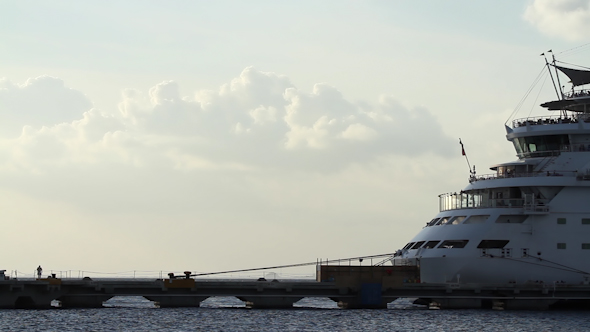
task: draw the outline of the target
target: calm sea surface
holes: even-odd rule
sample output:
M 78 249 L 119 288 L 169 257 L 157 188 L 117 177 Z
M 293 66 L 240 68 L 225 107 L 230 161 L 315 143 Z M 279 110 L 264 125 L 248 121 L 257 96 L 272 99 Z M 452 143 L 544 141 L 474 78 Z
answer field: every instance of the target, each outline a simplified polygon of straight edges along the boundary
M 340 310 L 330 299 L 304 299 L 297 303 L 295 309 L 281 310 L 253 310 L 244 308 L 242 302 L 234 298 L 211 298 L 203 302 L 201 308 L 155 308 L 151 302 L 138 297 L 117 297 L 106 302 L 107 308 L 97 309 L 4 310 L 0 310 L 0 331 L 468 331 L 472 332 L 489 331 L 590 331 L 590 311 L 503 311 L 481 310 L 428 310 L 414 306 L 407 300 L 399 300 L 389 305 L 389 309 L 377 310 Z

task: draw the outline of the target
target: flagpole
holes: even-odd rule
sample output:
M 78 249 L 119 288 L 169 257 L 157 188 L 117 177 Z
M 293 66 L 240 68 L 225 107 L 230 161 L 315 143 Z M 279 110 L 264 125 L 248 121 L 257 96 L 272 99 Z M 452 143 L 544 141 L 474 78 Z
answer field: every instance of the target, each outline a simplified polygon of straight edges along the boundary
M 472 170 L 472 169 L 467 156 L 462 142 L 460 138 L 459 137 L 459 142 L 461 146 L 462 151 L 462 155 L 465 156 L 466 161 L 468 165 L 469 171 L 471 176 L 475 176 L 475 170 Z

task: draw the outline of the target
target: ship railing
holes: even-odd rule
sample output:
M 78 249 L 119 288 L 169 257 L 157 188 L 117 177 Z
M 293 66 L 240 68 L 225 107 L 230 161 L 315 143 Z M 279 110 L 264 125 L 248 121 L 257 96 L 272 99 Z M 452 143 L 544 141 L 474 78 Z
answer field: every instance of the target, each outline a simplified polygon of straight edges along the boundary
M 547 202 L 540 202 L 543 200 L 537 200 L 539 201 L 535 203 L 527 202 L 526 201 L 523 207 L 525 212 L 541 212 L 546 213 L 544 212 L 549 212 L 549 206 L 545 203 Z
M 549 200 L 537 198 L 495 198 L 493 199 L 485 197 L 485 194 L 465 194 L 456 193 L 452 194 L 444 194 L 439 196 L 439 212 L 463 209 L 503 208 L 522 208 L 526 211 L 547 211 L 548 201 Z
M 564 152 L 590 152 L 590 144 L 567 144 L 559 146 L 559 149 L 551 150 L 536 151 L 532 152 L 528 151 L 519 153 L 516 155 L 520 158 L 544 157 L 557 156 Z
M 391 264 L 394 266 L 419 266 L 419 261 L 415 258 L 397 258 L 395 259 L 391 259 Z
M 586 89 L 579 89 L 581 90 L 574 91 L 570 91 L 565 93 L 564 96 L 567 99 L 579 98 L 590 97 L 590 90 Z
M 579 173 L 575 171 L 543 171 L 539 172 L 524 172 L 504 174 L 488 174 L 472 176 L 470 179 L 470 182 L 490 180 L 503 179 L 509 178 L 532 177 L 546 177 L 565 176 L 580 177 Z
M 512 128 L 522 127 L 536 125 L 564 124 L 571 123 L 578 120 L 575 116 L 571 117 L 564 117 L 560 115 L 554 115 L 552 116 L 543 116 L 531 117 L 516 119 L 512 121 Z
M 576 113 L 569 116 L 558 115 L 548 116 L 543 116 L 531 117 L 516 119 L 512 121 L 512 128 L 539 125 L 567 124 L 574 123 L 583 122 L 590 123 L 590 114 L 586 113 Z
M 560 148 L 561 149 L 555 150 L 550 150 L 540 151 L 528 152 L 530 151 L 525 152 L 517 153 L 517 157 L 522 158 L 547 157 L 559 156 L 562 152 L 570 152 L 570 148 L 569 145 L 565 145 Z

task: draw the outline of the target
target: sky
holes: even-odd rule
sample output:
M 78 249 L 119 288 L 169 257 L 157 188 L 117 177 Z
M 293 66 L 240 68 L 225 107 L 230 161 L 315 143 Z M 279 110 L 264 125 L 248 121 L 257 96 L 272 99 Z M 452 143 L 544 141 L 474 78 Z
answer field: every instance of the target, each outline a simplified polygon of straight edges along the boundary
M 390 253 L 404 246 L 438 211 L 438 194 L 459 191 L 468 184 L 469 168 L 460 151 L 459 137 L 477 174 L 488 174 L 490 165 L 517 159 L 512 144 L 505 139 L 504 123 L 512 119 L 547 114 L 536 105 L 553 98 L 549 80 L 515 116 L 511 115 L 546 62 L 538 55 L 551 49 L 558 59 L 588 66 L 590 0 L 401 1 L 348 0 L 300 1 L 72 1 L 5 0 L 0 3 L 0 173 L 1 269 L 30 275 L 39 264 L 47 271 L 78 271 L 119 274 L 130 271 L 213 272 Z

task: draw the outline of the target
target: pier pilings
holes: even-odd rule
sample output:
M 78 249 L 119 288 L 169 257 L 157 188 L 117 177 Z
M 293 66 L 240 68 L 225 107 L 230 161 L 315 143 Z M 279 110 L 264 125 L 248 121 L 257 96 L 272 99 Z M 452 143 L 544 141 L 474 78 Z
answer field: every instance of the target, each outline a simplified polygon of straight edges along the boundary
M 16 280 L 12 280 L 0 282 L 0 308 L 35 309 L 42 309 L 51 308 L 52 301 L 66 293 L 66 290 L 62 289 L 60 284 L 51 282 L 44 280 L 39 280 L 32 283 L 20 282 Z

